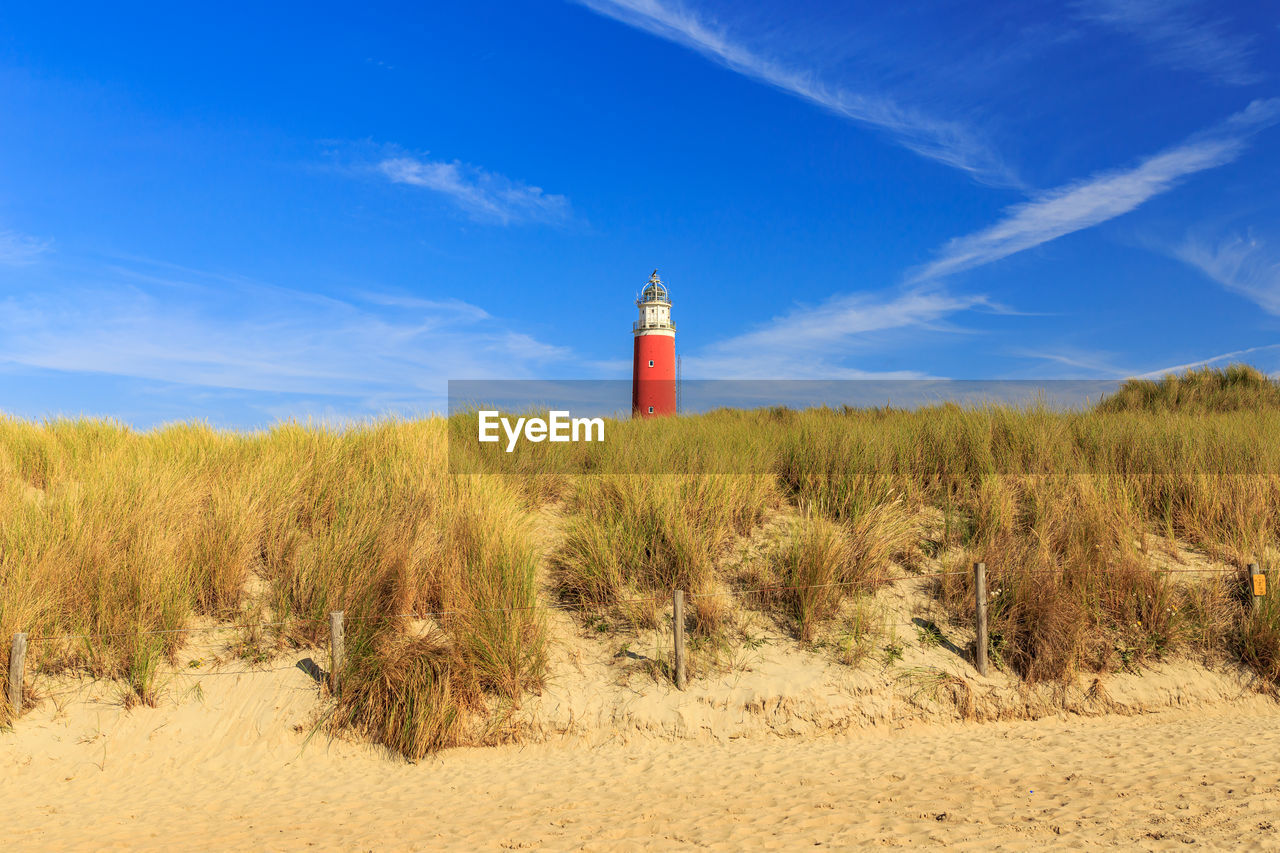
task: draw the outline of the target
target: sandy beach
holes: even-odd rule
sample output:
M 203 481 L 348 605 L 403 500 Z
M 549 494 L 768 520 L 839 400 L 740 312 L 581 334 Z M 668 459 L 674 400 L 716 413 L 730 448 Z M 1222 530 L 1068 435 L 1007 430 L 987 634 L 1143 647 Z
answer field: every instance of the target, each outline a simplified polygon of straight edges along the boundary
M 1208 707 L 1126 716 L 1055 716 L 1027 722 L 882 724 L 835 736 L 781 737 L 767 734 L 723 740 L 642 736 L 600 740 L 565 736 L 534 744 L 450 750 L 415 765 L 370 745 L 308 735 L 317 692 L 300 669 L 285 668 L 204 678 L 200 689 L 153 707 L 126 711 L 93 685 L 33 712 L 0 739 L 6 849 L 315 849 L 369 850 L 785 849 L 946 844 L 961 849 L 1030 849 L 1044 846 L 1158 849 L 1280 847 L 1280 707 L 1258 696 Z

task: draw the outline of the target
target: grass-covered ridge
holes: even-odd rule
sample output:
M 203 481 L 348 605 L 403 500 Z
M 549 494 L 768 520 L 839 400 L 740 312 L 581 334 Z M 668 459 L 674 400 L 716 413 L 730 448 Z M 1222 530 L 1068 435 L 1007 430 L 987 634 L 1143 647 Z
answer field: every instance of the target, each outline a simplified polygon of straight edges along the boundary
M 1275 380 L 1235 367 L 1125 386 L 1090 411 L 942 406 L 918 410 L 719 411 L 702 416 L 608 424 L 606 443 L 570 448 L 554 459 L 526 446 L 513 454 L 468 456 L 463 474 L 449 474 L 449 427 L 443 419 L 384 422 L 340 431 L 289 424 L 261 433 L 237 434 L 186 424 L 141 433 L 107 421 L 0 422 L 0 651 L 16 630 L 54 639 L 32 642 L 29 665 L 42 671 L 79 670 L 123 681 L 135 701 L 155 701 L 157 666 L 176 659 L 184 635 L 164 632 L 204 622 L 285 624 L 243 637 L 248 656 L 324 641 L 329 610 L 346 611 L 348 664 L 331 719 L 412 756 L 476 738 L 477 724 L 538 688 L 545 676 L 548 641 L 540 606 L 580 606 L 619 624 L 656 625 L 673 586 L 694 594 L 688 612 L 694 636 L 731 643 L 737 613 L 767 611 L 803 642 L 815 641 L 825 623 L 896 575 L 934 577 L 929 593 L 961 624 L 970 618 L 973 594 L 964 568 L 977 559 L 988 564 L 995 659 L 1028 680 L 1066 679 L 1081 671 L 1108 671 L 1180 651 L 1233 656 L 1273 681 L 1280 680 L 1280 605 L 1250 610 L 1236 576 L 1181 577 L 1161 572 L 1152 539 L 1174 540 L 1234 566 L 1257 561 L 1273 573 L 1280 549 L 1280 420 Z M 533 518 L 551 505 L 562 522 L 554 552 L 541 564 Z M 748 567 L 734 556 L 766 527 L 780 532 Z
M 1159 380 L 1128 380 L 1116 393 L 1101 401 L 1097 408 L 1101 412 L 1153 411 L 1158 412 L 1203 412 L 1254 411 L 1280 408 L 1280 379 L 1270 377 L 1247 365 L 1233 365 L 1223 369 L 1203 368 L 1166 376 Z
M 411 755 L 459 741 L 467 714 L 489 695 L 510 700 L 539 685 L 544 672 L 542 622 L 536 609 L 495 616 L 491 609 L 534 605 L 535 556 L 527 533 L 528 518 L 517 495 L 499 480 L 446 475 L 442 421 L 387 423 L 339 432 L 287 424 L 262 434 L 236 435 L 188 424 L 142 434 L 112 423 L 85 421 L 37 425 L 4 419 L 0 424 L 0 637 L 22 630 L 49 639 L 31 643 L 31 665 L 45 670 L 74 669 L 125 681 L 134 701 L 154 702 L 156 667 L 164 657 L 173 662 L 184 635 L 172 632 L 202 618 L 240 623 L 283 622 L 265 636 L 246 636 L 252 656 L 325 637 L 329 611 L 345 610 L 349 669 L 337 716 Z M 445 610 L 426 633 L 399 615 Z

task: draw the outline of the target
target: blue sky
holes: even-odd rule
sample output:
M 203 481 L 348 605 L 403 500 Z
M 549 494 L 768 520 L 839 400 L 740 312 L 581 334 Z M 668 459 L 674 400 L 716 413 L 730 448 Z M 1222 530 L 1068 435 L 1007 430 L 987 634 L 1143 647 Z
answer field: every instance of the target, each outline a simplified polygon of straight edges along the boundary
M 1085 0 L 1063 3 L 729 3 L 623 0 L 476 2 L 461 4 L 69 5 L 9 4 L 0 11 L 0 411 L 27 417 L 106 414 L 142 427 L 192 417 L 231 427 L 262 427 L 284 417 L 346 418 L 443 409 L 446 379 L 627 377 L 635 293 L 656 266 L 671 288 L 686 376 L 706 378 L 1114 378 L 1235 360 L 1280 372 L 1280 15 L 1272 4 L 1158 0 Z

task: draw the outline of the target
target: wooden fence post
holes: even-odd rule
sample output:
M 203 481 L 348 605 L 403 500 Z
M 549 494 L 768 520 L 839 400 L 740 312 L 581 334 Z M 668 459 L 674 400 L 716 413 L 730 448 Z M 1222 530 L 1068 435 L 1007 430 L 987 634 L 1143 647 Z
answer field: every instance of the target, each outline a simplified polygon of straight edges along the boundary
M 975 664 L 979 673 L 985 676 L 988 672 L 988 647 L 987 590 L 985 568 L 985 563 L 977 561 L 974 565 L 976 628 L 977 636 L 975 652 Z
M 332 693 L 337 696 L 340 686 L 340 673 L 344 660 L 344 656 L 343 611 L 330 612 L 331 650 L 330 683 Z
M 673 620 L 675 682 L 678 689 L 684 690 L 686 685 L 685 633 L 684 614 L 684 591 L 678 589 L 673 592 Z
M 28 635 L 24 633 L 18 633 L 14 635 L 10 654 L 7 697 L 15 718 L 21 713 L 23 698 L 23 684 Z
M 1255 611 L 1260 608 L 1263 598 L 1267 593 L 1266 585 L 1267 583 L 1266 575 L 1260 571 L 1259 564 L 1251 563 L 1247 565 L 1250 578 L 1250 588 L 1253 608 Z

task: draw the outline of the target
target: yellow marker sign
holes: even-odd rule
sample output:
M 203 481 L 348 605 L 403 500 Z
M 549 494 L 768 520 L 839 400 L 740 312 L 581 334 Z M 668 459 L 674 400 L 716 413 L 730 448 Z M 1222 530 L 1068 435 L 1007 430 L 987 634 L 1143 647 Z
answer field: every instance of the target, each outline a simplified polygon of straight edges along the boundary
M 1266 575 L 1262 574 L 1256 574 L 1252 576 L 1253 588 L 1253 592 L 1254 596 L 1266 596 Z

